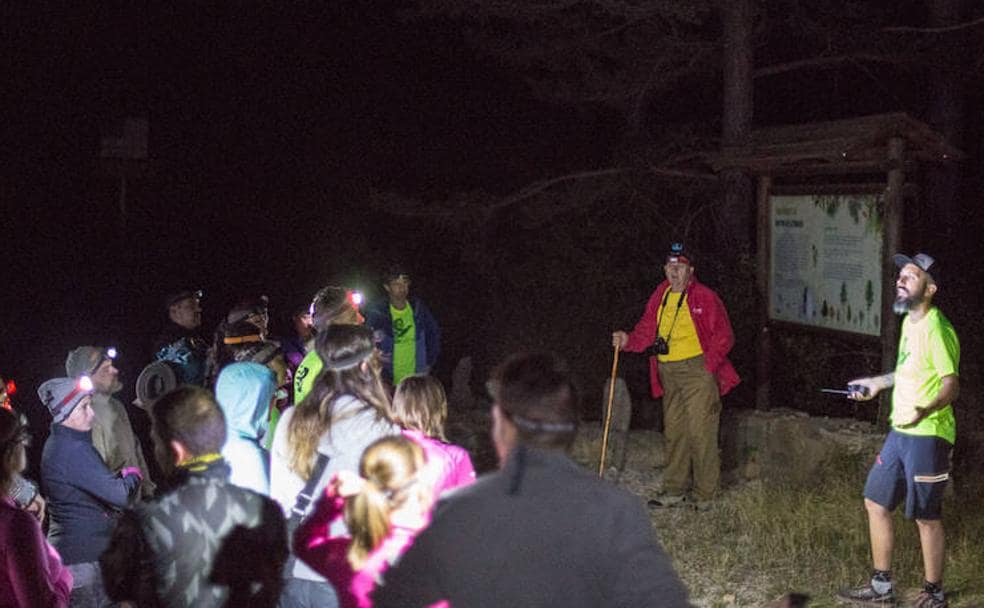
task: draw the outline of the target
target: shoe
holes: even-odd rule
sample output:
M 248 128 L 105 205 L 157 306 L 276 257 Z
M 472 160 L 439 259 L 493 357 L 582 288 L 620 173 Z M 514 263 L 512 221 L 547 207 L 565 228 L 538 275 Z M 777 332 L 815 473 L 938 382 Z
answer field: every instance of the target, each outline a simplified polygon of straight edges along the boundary
M 895 605 L 894 588 L 885 593 L 879 593 L 873 588 L 870 583 L 859 587 L 844 589 L 837 592 L 835 596 L 838 600 L 856 605 L 882 606 L 891 605 Z
M 944 596 L 943 598 L 938 598 L 933 594 L 923 590 L 917 597 L 912 606 L 914 608 L 948 608 L 948 603 Z
M 685 495 L 663 495 L 648 501 L 647 506 L 654 508 L 663 508 L 680 507 L 684 506 L 685 500 Z
M 711 510 L 714 504 L 713 500 L 695 500 L 690 503 L 693 509 L 698 512 L 705 512 Z

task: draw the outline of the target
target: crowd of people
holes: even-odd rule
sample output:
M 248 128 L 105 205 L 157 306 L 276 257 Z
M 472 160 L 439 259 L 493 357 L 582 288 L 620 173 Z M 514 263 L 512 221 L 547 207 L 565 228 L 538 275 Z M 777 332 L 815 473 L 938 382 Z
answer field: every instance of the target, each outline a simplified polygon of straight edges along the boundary
M 579 467 L 566 455 L 579 429 L 579 391 L 564 362 L 550 353 L 511 355 L 495 369 L 487 385 L 492 401 L 490 433 L 500 468 L 477 479 L 468 451 L 447 439 L 448 400 L 441 382 L 430 374 L 440 352 L 440 330 L 427 306 L 409 294 L 410 277 L 399 267 L 384 276 L 386 298 L 363 309 L 359 294 L 338 286 L 323 287 L 307 308 L 291 312 L 296 335 L 276 341 L 269 336 L 267 298 L 245 298 L 223 317 L 210 342 L 201 336 L 201 292 L 183 291 L 166 298 L 167 325 L 153 347 L 154 361 L 137 380 L 137 404 L 149 413 L 155 468 L 150 468 L 124 406 L 115 396 L 122 388 L 113 347 L 80 346 L 67 354 L 64 376 L 45 381 L 36 391 L 52 422 L 40 462 L 40 488 L 22 477 L 31 430 L 6 398 L 14 389 L 5 383 L 0 424 L 0 606 L 278 606 L 282 607 L 687 606 L 688 593 L 653 534 L 648 515 L 639 499 Z M 931 301 L 939 286 L 939 264 L 928 255 L 899 256 L 897 311 L 905 315 L 898 368 L 892 374 L 853 381 L 851 398 L 865 400 L 894 385 L 893 429 L 865 487 L 875 569 L 869 584 L 841 592 L 841 600 L 868 605 L 895 601 L 891 578 L 891 512 L 905 497 L 906 515 L 918 520 L 927 582 L 918 607 L 943 608 L 941 503 L 954 435 L 952 402 L 957 396 L 959 347 L 953 328 Z M 722 397 L 740 381 L 727 357 L 734 341 L 724 303 L 694 276 L 693 255 L 674 244 L 666 259 L 662 281 L 633 332 L 613 332 L 613 348 L 650 353 L 653 395 L 663 398 L 669 456 L 662 493 L 649 501 L 650 508 L 708 508 L 719 492 L 718 428 Z

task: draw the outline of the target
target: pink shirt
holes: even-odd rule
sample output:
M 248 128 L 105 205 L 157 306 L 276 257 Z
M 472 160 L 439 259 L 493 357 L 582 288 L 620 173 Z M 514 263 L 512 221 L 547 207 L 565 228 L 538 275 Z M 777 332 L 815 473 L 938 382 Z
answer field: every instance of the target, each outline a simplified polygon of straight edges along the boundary
M 443 442 L 439 440 L 425 435 L 421 431 L 407 429 L 402 431 L 403 436 L 408 438 L 420 445 L 424 452 L 427 462 L 424 473 L 429 479 L 433 489 L 433 497 L 435 501 L 445 492 L 454 488 L 471 484 L 475 481 L 476 474 L 468 452 L 459 446 Z
M 343 516 L 344 498 L 332 495 L 330 485 L 322 499 L 318 501 L 311 514 L 296 531 L 294 539 L 294 549 L 297 557 L 330 581 L 336 591 L 341 608 L 372 608 L 370 595 L 386 569 L 409 548 L 419 529 L 392 525 L 390 533 L 376 549 L 370 553 L 365 564 L 359 571 L 353 571 L 346 557 L 351 541 L 349 536 L 330 536 L 330 525 Z
M 3 570 L 0 574 L 0 607 L 32 608 L 67 607 L 73 581 L 71 574 L 63 564 L 57 552 L 44 538 L 39 524 L 32 514 L 20 509 L 6 496 L 0 496 L 0 561 L 3 565 Z

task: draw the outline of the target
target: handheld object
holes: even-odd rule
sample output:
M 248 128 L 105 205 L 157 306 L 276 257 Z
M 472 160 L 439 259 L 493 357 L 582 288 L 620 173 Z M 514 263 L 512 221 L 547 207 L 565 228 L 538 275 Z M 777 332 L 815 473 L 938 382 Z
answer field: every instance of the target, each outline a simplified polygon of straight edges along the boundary
M 831 394 L 848 395 L 855 393 L 859 393 L 863 396 L 869 396 L 869 389 L 863 385 L 857 384 L 849 384 L 846 389 L 839 389 L 821 388 L 820 392 Z
M 614 352 L 609 391 L 609 395 L 605 420 L 604 425 L 598 474 L 600 478 L 604 478 L 604 470 L 611 419 L 615 384 L 616 379 L 619 354 L 619 348 L 615 348 Z

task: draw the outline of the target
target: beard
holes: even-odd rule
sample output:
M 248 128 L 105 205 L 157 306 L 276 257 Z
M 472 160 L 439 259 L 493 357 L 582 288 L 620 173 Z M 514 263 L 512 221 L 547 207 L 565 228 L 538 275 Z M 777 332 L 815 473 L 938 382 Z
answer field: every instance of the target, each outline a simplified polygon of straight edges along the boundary
M 905 295 L 901 294 L 897 296 L 893 304 L 893 311 L 898 315 L 903 315 L 905 314 L 922 303 L 924 299 L 920 294 L 909 294 L 906 290 Z

